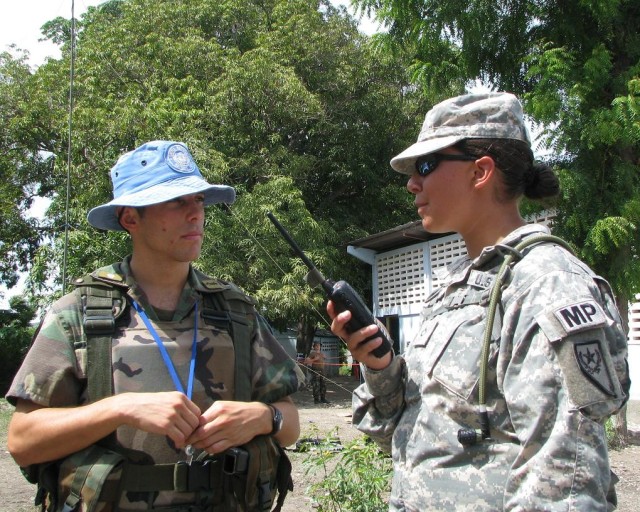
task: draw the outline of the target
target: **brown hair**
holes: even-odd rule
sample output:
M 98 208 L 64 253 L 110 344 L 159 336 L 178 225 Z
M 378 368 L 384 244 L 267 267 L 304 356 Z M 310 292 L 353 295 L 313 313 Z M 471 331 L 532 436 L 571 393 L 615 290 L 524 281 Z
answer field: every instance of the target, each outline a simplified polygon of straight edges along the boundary
M 504 192 L 509 200 L 523 195 L 530 199 L 536 200 L 555 197 L 560 193 L 559 181 L 553 169 L 545 163 L 534 161 L 533 154 L 528 144 L 522 141 L 507 139 L 465 139 L 457 143 L 453 147 L 466 154 L 479 157 L 484 156 L 490 156 L 494 161 L 501 174 L 504 187 Z

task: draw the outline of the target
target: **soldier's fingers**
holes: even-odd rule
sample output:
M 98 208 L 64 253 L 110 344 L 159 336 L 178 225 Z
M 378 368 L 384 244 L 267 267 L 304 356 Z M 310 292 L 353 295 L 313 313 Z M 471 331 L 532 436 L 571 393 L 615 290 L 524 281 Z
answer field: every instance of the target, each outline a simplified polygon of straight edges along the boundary
M 193 402 L 191 400 L 187 399 L 188 400 L 186 404 L 191 413 L 195 416 L 199 418 L 202 413 L 201 409 Z
M 204 448 L 204 450 L 208 453 L 212 454 L 221 453 L 231 447 L 231 444 L 225 440 L 223 440 Z

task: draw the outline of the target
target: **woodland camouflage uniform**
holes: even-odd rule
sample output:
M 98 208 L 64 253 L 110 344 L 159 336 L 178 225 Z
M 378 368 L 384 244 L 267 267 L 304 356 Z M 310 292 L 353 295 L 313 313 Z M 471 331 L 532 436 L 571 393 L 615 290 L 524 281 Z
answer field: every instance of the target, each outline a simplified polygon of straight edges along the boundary
M 120 287 L 144 308 L 167 349 L 181 379 L 185 383 L 189 370 L 194 324 L 194 306 L 198 303 L 197 361 L 192 400 L 202 410 L 207 410 L 216 400 L 234 400 L 234 344 L 228 332 L 211 324 L 202 315 L 202 295 L 220 284 L 192 268 L 177 309 L 170 318 L 147 303 L 132 277 L 128 258 L 121 263 L 101 269 L 93 274 Z M 87 403 L 86 383 L 86 350 L 74 351 L 74 344 L 80 345 L 87 340 L 82 327 L 83 313 L 79 295 L 75 292 L 66 295 L 53 304 L 40 326 L 32 346 L 7 395 L 7 399 L 15 404 L 18 398 L 46 407 L 72 407 Z M 133 307 L 129 306 L 118 322 L 112 345 L 112 368 L 115 393 L 175 391 L 174 386 L 155 342 Z M 295 363 L 285 352 L 275 338 L 261 326 L 255 315 L 247 319 L 252 325 L 251 353 L 252 401 L 274 402 L 297 391 L 303 378 Z M 126 426 L 120 426 L 116 432 L 117 444 L 129 450 L 132 459 L 141 463 L 174 463 L 185 459 L 184 451 L 176 449 L 168 437 L 151 434 Z M 147 510 L 148 493 L 126 493 L 121 496 L 118 511 Z M 194 500 L 193 494 L 162 491 L 152 504 L 156 507 Z M 96 510 L 104 511 L 111 510 L 111 505 L 104 503 Z M 109 477 L 111 481 L 117 481 L 120 473 L 116 472 Z

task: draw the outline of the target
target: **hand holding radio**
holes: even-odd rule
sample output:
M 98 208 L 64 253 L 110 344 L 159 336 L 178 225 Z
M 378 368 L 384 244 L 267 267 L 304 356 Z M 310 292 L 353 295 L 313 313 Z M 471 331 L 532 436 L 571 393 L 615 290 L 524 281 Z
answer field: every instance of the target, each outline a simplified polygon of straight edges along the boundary
M 392 345 L 389 335 L 384 328 L 377 323 L 375 318 L 362 299 L 348 283 L 342 280 L 335 282 L 325 278 L 299 247 L 279 221 L 269 212 L 267 216 L 279 231 L 296 253 L 310 270 L 306 280 L 312 286 L 321 286 L 327 297 L 333 304 L 333 311 L 337 314 L 349 310 L 351 314 L 351 319 L 344 324 L 344 328 L 348 334 L 354 333 L 365 327 L 375 324 L 378 330 L 358 343 L 364 344 L 378 337 L 382 339 L 382 343 L 370 352 L 377 358 L 381 358 L 391 351 Z

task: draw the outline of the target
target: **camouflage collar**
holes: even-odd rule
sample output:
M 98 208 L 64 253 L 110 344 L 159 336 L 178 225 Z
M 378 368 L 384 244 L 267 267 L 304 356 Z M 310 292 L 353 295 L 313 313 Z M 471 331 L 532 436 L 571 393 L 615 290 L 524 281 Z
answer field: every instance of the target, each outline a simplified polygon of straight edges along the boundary
M 481 253 L 473 262 L 473 268 L 481 268 L 498 255 L 503 255 L 505 250 L 500 247 L 508 246 L 513 248 L 522 240 L 531 236 L 542 233 L 547 234 L 551 233 L 546 226 L 539 224 L 527 224 L 520 227 L 510 233 L 498 244 L 484 248 Z
M 534 235 L 543 233 L 548 234 L 549 230 L 546 226 L 539 224 L 527 224 L 511 232 L 498 244 L 486 247 L 482 250 L 481 254 L 473 260 L 467 255 L 462 256 L 447 265 L 447 271 L 445 280 L 450 283 L 466 282 L 469 274 L 472 269 L 491 268 L 491 264 L 497 266 L 501 261 L 505 251 L 502 247 L 506 246 L 515 247 L 521 240 Z M 498 260 L 495 256 L 501 256 Z

